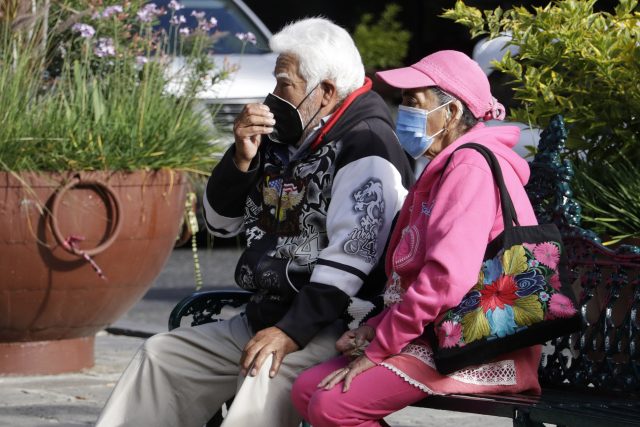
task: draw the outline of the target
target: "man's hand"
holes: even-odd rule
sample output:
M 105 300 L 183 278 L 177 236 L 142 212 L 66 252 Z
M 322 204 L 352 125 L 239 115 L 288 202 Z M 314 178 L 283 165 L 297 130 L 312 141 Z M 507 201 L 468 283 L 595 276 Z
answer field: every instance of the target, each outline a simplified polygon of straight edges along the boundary
M 262 104 L 247 104 L 234 121 L 234 134 L 236 150 L 234 159 L 237 167 L 242 171 L 246 172 L 249 168 L 252 160 L 256 155 L 260 144 L 262 135 L 272 133 L 275 122 L 274 117 L 267 106 Z
M 248 342 L 244 349 L 240 362 L 242 375 L 246 375 L 250 367 L 251 369 L 250 375 L 255 376 L 259 371 L 265 359 L 271 354 L 273 354 L 273 360 L 269 375 L 272 379 L 276 375 L 285 356 L 290 353 L 296 351 L 300 348 L 290 337 L 277 327 L 271 327 L 260 331 Z
M 353 358 L 361 355 L 367 342 L 371 341 L 375 336 L 375 331 L 371 326 L 365 325 L 359 326 L 359 328 L 347 331 L 337 340 L 335 345 L 337 350 L 345 356 Z

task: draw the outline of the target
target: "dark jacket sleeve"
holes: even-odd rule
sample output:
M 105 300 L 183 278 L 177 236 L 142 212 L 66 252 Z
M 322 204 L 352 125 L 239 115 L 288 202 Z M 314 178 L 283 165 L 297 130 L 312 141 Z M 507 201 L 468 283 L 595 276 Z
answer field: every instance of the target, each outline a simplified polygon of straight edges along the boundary
M 253 160 L 247 172 L 240 171 L 234 162 L 235 146 L 229 148 L 220 161 L 215 167 L 207 183 L 205 194 L 203 200 L 205 222 L 209 231 L 218 236 L 227 237 L 238 233 L 242 227 L 245 205 L 248 194 L 253 189 L 260 174 L 260 152 Z
M 287 314 L 276 326 L 288 335 L 302 348 L 315 336 L 317 332 L 340 317 L 349 305 L 350 298 L 346 293 L 335 287 L 311 282 L 300 290 Z

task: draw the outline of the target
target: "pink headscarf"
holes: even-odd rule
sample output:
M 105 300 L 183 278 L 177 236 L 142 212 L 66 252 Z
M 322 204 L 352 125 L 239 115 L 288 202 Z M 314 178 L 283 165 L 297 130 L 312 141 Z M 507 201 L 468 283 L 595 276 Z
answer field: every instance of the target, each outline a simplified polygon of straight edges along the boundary
M 464 102 L 477 119 L 485 121 L 493 119 L 503 120 L 505 116 L 505 108 L 491 94 L 489 81 L 479 65 L 462 52 L 451 50 L 443 50 L 427 56 L 411 66 L 379 72 L 375 75 L 393 87 L 404 89 L 410 89 L 422 87 L 436 86 Z

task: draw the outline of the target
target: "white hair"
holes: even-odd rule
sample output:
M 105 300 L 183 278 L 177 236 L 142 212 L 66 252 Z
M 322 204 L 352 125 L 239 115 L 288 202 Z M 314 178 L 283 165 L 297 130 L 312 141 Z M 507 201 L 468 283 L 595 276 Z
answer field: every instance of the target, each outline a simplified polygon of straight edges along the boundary
M 270 39 L 270 49 L 279 54 L 290 54 L 296 56 L 299 62 L 299 73 L 306 82 L 306 89 L 308 93 L 324 79 L 333 81 L 337 89 L 338 97 L 342 100 L 352 92 L 363 85 L 365 73 L 360 55 L 349 33 L 344 29 L 325 18 L 306 18 L 287 25 Z

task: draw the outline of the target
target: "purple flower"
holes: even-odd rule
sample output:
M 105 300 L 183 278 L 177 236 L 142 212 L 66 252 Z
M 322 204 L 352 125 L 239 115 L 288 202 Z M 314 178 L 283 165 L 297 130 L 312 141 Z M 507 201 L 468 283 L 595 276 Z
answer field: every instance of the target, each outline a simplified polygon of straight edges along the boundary
M 147 63 L 148 62 L 148 58 L 144 56 L 137 56 L 136 59 L 136 64 L 139 65 L 143 65 Z
M 216 18 L 215 17 L 211 17 L 209 21 L 210 24 L 212 28 L 218 25 L 218 22 Z
M 155 17 L 166 14 L 162 8 L 158 8 L 155 3 L 148 3 L 142 8 L 137 12 L 138 19 L 143 22 L 152 22 Z
M 190 34 L 190 29 L 185 27 L 186 28 L 181 28 L 179 31 L 180 34 L 184 36 L 189 36 Z
M 256 39 L 255 35 L 251 32 L 246 32 L 248 33 L 236 33 L 236 37 L 241 41 L 245 43 L 247 42 L 255 45 L 256 43 Z
M 515 294 L 519 297 L 522 297 L 534 294 L 542 290 L 545 284 L 545 280 L 543 276 L 536 270 L 529 270 L 514 277 L 516 281 L 518 289 Z
M 115 49 L 112 38 L 99 38 L 97 44 L 94 49 L 95 55 L 101 58 L 108 56 L 115 56 Z
M 124 11 L 123 10 L 122 6 L 118 5 L 114 5 L 108 7 L 103 11 L 101 16 L 104 18 L 108 18 L 113 15 L 118 13 L 122 13 Z
M 182 15 L 174 15 L 170 20 L 170 24 L 173 25 L 178 26 L 182 24 L 186 23 L 186 18 Z
M 175 0 L 171 0 L 168 5 L 167 7 L 172 10 L 176 11 L 180 10 L 184 8 L 184 5 Z
M 95 34 L 95 30 L 92 26 L 85 24 L 79 23 L 77 23 L 72 26 L 72 30 L 81 34 L 79 35 L 84 38 L 90 38 L 94 36 Z
M 203 11 L 195 11 L 195 10 L 191 12 L 191 16 L 195 17 L 197 20 L 201 20 L 205 18 L 205 12 Z

